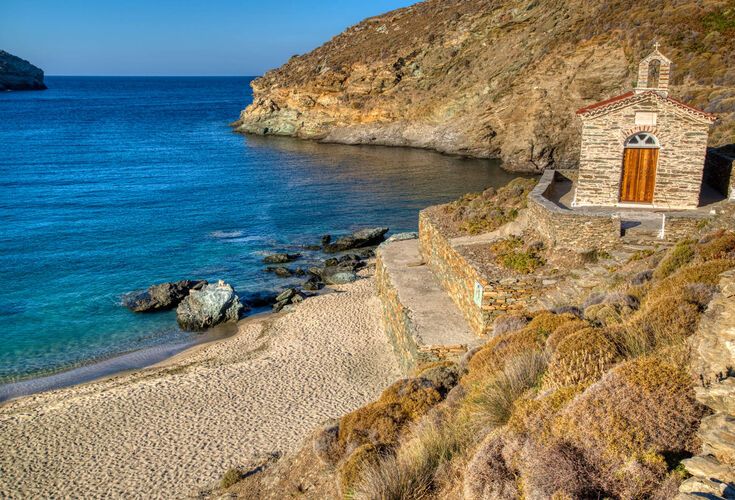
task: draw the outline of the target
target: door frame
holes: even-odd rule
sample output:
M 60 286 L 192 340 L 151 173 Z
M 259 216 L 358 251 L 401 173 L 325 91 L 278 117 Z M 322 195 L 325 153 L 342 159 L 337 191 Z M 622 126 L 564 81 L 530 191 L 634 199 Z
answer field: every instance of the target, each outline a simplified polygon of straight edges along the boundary
M 643 131 L 639 131 L 629 136 L 624 142 L 623 146 L 619 181 L 618 188 L 617 205 L 631 207 L 653 207 L 656 193 L 656 186 L 658 177 L 657 173 L 660 156 L 661 147 L 658 138 L 652 133 Z M 625 174 L 626 149 L 654 149 L 658 150 L 656 156 L 656 162 L 654 166 L 654 181 L 653 190 L 650 202 L 638 201 L 622 201 L 623 182 Z

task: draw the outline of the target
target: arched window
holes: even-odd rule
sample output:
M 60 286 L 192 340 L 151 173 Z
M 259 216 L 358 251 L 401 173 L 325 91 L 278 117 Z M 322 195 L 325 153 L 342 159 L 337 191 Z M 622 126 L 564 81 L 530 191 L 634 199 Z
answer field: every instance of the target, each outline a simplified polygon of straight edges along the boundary
M 628 138 L 625 142 L 625 148 L 658 148 L 660 147 L 658 139 L 653 135 L 649 133 L 645 132 L 641 132 L 633 135 Z

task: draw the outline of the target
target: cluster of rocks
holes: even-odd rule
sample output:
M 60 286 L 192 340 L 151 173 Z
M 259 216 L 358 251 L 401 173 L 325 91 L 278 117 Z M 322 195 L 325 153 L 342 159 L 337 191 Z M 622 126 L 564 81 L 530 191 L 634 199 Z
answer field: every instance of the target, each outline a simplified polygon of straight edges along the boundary
M 286 306 L 298 303 L 327 285 L 349 284 L 357 279 L 357 271 L 367 265 L 366 260 L 374 256 L 374 250 L 363 247 L 376 245 L 383 241 L 388 228 L 381 227 L 361 230 L 333 241 L 330 235 L 321 237 L 321 244 L 314 247 L 328 253 L 340 252 L 359 248 L 356 252 L 326 259 L 320 266 L 314 266 L 307 269 L 299 268 L 294 270 L 284 265 L 302 259 L 301 253 L 277 253 L 264 257 L 263 262 L 270 265 L 265 270 L 283 277 L 301 276 L 306 278 L 299 288 L 288 288 L 277 294 L 254 295 L 244 305 L 232 286 L 220 280 L 215 285 L 203 280 L 184 280 L 153 285 L 144 291 L 127 294 L 123 299 L 123 305 L 137 313 L 157 312 L 176 309 L 177 322 L 182 329 L 190 331 L 202 331 L 224 322 L 237 321 L 243 313 L 257 307 L 271 306 L 274 312 L 282 311 Z
M 305 270 L 298 268 L 295 272 L 288 269 L 286 276 L 303 276 L 307 277 L 301 284 L 299 288 L 288 288 L 275 298 L 273 308 L 275 312 L 281 311 L 285 306 L 300 302 L 314 292 L 322 289 L 326 285 L 339 285 L 354 282 L 357 278 L 357 271 L 367 266 L 367 260 L 375 255 L 373 249 L 364 249 L 358 252 L 343 255 L 338 258 L 334 257 L 324 260 L 320 266 L 313 266 Z M 280 275 L 276 270 L 276 274 Z
M 320 290 L 325 285 L 335 285 L 349 283 L 357 279 L 356 271 L 365 266 L 365 260 L 374 256 L 374 251 L 370 247 L 376 246 L 385 240 L 385 234 L 390 230 L 386 227 L 377 227 L 360 230 L 334 240 L 331 235 L 323 235 L 319 245 L 308 245 L 304 248 L 311 250 L 321 250 L 327 253 L 336 253 L 356 250 L 355 252 L 336 257 L 326 259 L 321 265 L 307 268 L 299 267 L 294 269 L 283 264 L 291 263 L 301 258 L 301 254 L 278 253 L 266 256 L 262 261 L 266 264 L 277 264 L 266 267 L 264 271 L 273 273 L 280 277 L 307 277 L 301 286 L 304 290 L 315 291 Z
M 162 311 L 172 309 L 178 306 L 180 302 L 188 296 L 191 290 L 200 290 L 209 283 L 204 280 L 180 280 L 182 281 L 168 282 L 151 286 L 145 292 L 136 292 L 126 295 L 123 299 L 123 304 L 133 311 L 142 313 Z

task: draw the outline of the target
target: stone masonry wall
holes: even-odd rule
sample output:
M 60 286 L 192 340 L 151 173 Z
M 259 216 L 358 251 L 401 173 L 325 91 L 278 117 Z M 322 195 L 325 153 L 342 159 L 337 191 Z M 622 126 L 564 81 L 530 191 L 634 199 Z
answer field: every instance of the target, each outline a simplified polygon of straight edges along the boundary
M 701 187 L 709 125 L 693 118 L 672 104 L 668 104 L 652 96 L 642 101 L 598 116 L 583 117 L 582 140 L 578 183 L 575 196 L 575 206 L 598 205 L 614 205 L 618 203 L 625 141 L 627 137 L 638 131 L 650 132 L 659 139 L 660 146 L 653 200 L 654 207 L 672 209 L 698 207 Z M 635 112 L 656 112 L 656 125 L 635 126 Z
M 449 345 L 435 346 L 419 345 L 416 339 L 419 333 L 412 320 L 410 310 L 401 302 L 398 292 L 391 279 L 390 273 L 384 263 L 379 248 L 377 253 L 375 278 L 376 282 L 377 292 L 381 302 L 383 323 L 388 338 L 391 343 L 402 370 L 407 375 L 417 368 L 430 363 L 449 359 L 456 360 L 466 352 L 466 346 L 453 346 Z
M 487 335 L 495 318 L 500 315 L 515 310 L 523 310 L 536 299 L 536 294 L 539 284 L 535 277 L 500 277 L 484 275 L 472 261 L 462 254 L 462 248 L 455 246 L 437 230 L 426 211 L 422 211 L 419 216 L 419 238 L 421 255 L 436 277 L 440 284 L 460 310 L 475 334 L 482 336 Z M 482 287 L 482 295 L 479 307 L 474 299 L 476 283 Z
M 390 277 L 378 252 L 377 256 L 375 277 L 378 296 L 381 298 L 383 322 L 386 333 L 391 343 L 402 370 L 406 375 L 415 368 L 419 355 L 417 347 L 412 335 L 413 327 L 408 312 L 399 299 L 397 290 L 390 281 Z
M 603 249 L 608 250 L 618 244 L 621 232 L 620 219 L 610 215 L 606 215 L 586 213 L 582 208 L 571 210 L 561 207 L 548 199 L 546 195 L 556 177 L 563 175 L 555 171 L 547 170 L 529 196 L 528 202 L 529 216 L 533 229 L 538 233 L 549 247 L 570 249 L 580 252 L 595 249 Z
M 481 308 L 476 305 L 473 299 L 475 282 L 479 283 L 485 288 L 488 284 L 487 280 L 454 249 L 449 242 L 436 228 L 431 222 L 426 212 L 422 211 L 419 215 L 419 233 L 420 251 L 424 260 L 434 273 L 443 289 L 447 291 L 452 300 L 458 307 L 468 322 L 472 331 L 481 336 L 485 332 L 487 320 Z

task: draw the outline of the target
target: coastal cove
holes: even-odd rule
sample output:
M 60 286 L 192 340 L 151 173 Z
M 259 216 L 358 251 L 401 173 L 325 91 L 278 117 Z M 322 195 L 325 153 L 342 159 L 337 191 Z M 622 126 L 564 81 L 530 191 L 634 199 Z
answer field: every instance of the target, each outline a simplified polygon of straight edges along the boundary
M 136 316 L 119 305 L 122 294 L 164 281 L 191 278 L 228 281 L 244 296 L 274 290 L 295 283 L 264 272 L 263 255 L 276 251 L 289 251 L 317 242 L 323 233 L 337 234 L 372 225 L 390 226 L 391 233 L 416 230 L 418 210 L 490 186 L 501 186 L 513 178 L 494 161 L 463 159 L 415 149 L 324 144 L 272 137 L 245 137 L 232 133 L 227 124 L 251 99 L 248 78 L 88 78 L 46 77 L 49 90 L 39 93 L 6 92 L 0 95 L 0 141 L 7 146 L 0 150 L 0 219 L 5 227 L 0 237 L 0 278 L 13 285 L 0 293 L 0 314 L 5 326 L 0 336 L 0 383 L 24 380 L 102 361 L 114 365 L 115 355 L 157 351 L 152 363 L 196 341 L 198 336 L 177 329 L 173 312 Z M 324 255 L 305 252 L 302 267 Z M 125 366 L 132 368 L 148 365 L 148 361 Z

